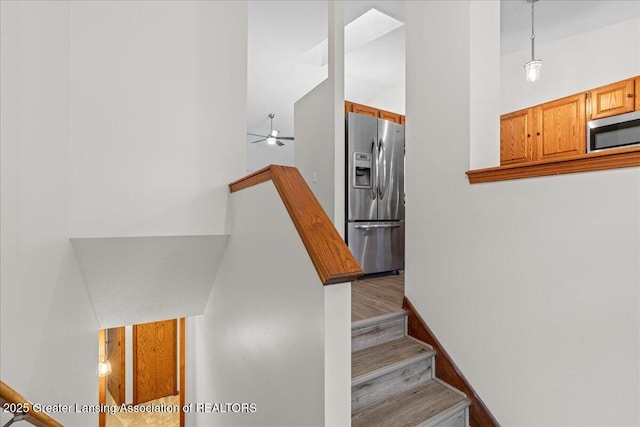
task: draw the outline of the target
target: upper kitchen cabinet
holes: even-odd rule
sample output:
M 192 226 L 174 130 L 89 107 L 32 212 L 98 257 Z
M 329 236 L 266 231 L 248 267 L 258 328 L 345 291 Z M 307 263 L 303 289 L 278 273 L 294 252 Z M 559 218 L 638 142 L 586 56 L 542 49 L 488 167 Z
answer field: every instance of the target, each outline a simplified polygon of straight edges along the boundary
M 350 108 L 348 112 L 351 112 L 372 117 L 378 118 L 378 114 L 379 110 L 372 107 L 366 106 L 364 105 L 351 102 L 348 102 Z
M 640 111 L 640 76 L 635 78 L 635 111 Z
M 505 165 L 524 162 L 534 160 L 534 152 L 535 144 L 533 143 L 534 139 L 532 136 L 533 128 L 533 109 L 529 109 L 518 111 L 501 116 L 500 125 L 500 164 Z
M 381 110 L 379 110 L 378 115 L 379 118 L 393 122 L 401 124 L 403 124 L 401 119 L 402 115 L 395 113 L 387 111 Z
M 634 79 L 629 79 L 614 83 L 594 89 L 589 92 L 589 98 L 590 115 L 589 120 L 597 119 L 633 111 L 638 108 L 638 101 L 635 95 L 635 91 L 634 87 L 637 88 L 637 83 L 634 84 Z M 635 81 L 639 80 L 636 77 Z
M 585 93 L 581 93 L 537 106 L 534 110 L 535 120 L 535 135 L 537 144 L 537 158 L 541 160 L 569 157 L 586 153 L 586 134 Z
M 400 124 L 404 125 L 405 116 L 400 114 L 391 112 L 360 104 L 348 101 L 345 101 L 345 114 L 351 112 L 372 117 L 378 118 Z

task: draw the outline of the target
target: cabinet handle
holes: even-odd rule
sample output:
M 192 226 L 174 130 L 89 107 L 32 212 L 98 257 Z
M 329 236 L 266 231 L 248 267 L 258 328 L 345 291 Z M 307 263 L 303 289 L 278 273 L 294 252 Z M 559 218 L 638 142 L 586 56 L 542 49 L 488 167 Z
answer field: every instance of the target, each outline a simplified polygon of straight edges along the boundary
M 532 136 L 529 134 L 527 134 L 527 137 L 529 138 Z
M 535 135 L 540 136 L 540 132 L 539 131 L 535 133 L 537 134 Z
M 633 98 L 633 94 L 629 93 L 627 95 L 628 98 Z

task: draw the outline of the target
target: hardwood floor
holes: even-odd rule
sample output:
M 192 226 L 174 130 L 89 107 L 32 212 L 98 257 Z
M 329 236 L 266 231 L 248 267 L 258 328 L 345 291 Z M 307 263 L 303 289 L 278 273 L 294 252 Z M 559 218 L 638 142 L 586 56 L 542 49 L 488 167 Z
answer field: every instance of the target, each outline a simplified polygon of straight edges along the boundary
M 402 306 L 404 294 L 404 275 L 391 275 L 360 280 L 352 282 L 352 322 L 366 319 L 386 314 L 397 312 L 402 310 Z

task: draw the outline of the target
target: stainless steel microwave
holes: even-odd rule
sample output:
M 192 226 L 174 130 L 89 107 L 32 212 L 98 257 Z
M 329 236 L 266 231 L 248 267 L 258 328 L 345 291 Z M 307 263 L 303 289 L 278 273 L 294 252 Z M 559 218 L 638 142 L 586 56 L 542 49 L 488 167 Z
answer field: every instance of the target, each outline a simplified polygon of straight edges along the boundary
M 610 149 L 630 147 L 640 145 L 640 110 L 632 112 L 590 121 L 587 123 L 587 152 L 591 152 Z

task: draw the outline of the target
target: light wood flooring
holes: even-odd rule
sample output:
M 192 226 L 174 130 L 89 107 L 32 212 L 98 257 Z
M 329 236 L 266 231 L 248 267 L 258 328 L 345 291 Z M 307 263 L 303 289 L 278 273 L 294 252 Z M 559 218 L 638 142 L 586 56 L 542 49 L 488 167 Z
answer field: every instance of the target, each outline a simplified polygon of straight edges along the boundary
M 165 412 L 146 413 L 140 412 L 116 412 L 114 416 L 107 413 L 106 418 L 106 427 L 138 427 L 142 426 L 165 427 L 179 427 L 180 423 L 180 419 L 179 412 L 170 412 Z M 179 395 L 173 395 L 146 402 L 142 405 L 162 405 L 176 407 L 180 407 Z M 115 405 L 115 401 L 109 392 L 107 392 L 107 405 Z
M 389 275 L 385 276 L 365 279 L 352 282 L 352 322 L 401 311 L 404 294 L 404 275 Z

